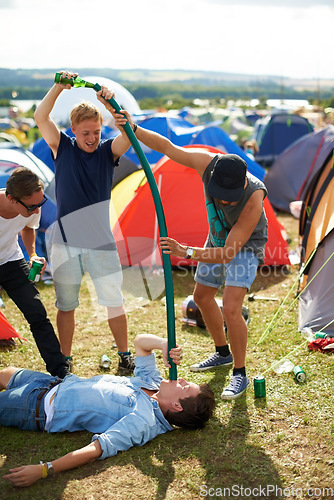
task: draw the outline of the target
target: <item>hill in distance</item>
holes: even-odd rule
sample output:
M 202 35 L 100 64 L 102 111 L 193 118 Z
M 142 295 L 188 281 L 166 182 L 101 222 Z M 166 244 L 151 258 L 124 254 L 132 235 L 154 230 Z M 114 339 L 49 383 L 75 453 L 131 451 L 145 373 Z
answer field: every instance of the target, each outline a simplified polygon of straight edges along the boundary
M 140 84 L 177 82 L 192 85 L 198 84 L 207 86 L 228 85 L 248 86 L 273 84 L 280 86 L 284 86 L 301 90 L 313 90 L 317 88 L 327 89 L 334 88 L 334 80 L 299 79 L 295 79 L 279 76 L 251 75 L 206 71 L 193 71 L 177 69 L 171 70 L 129 69 L 93 68 L 76 68 L 79 75 L 91 75 L 109 78 L 121 84 L 131 84 L 136 83 Z M 31 87 L 49 87 L 52 83 L 55 74 L 59 68 L 35 69 L 14 69 L 0 68 L 0 87 L 18 86 Z

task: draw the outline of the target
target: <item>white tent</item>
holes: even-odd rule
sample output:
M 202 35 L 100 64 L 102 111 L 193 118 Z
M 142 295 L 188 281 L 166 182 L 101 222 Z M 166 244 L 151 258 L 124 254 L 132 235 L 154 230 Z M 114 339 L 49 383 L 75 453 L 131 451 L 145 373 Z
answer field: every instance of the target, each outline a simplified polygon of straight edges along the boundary
M 90 101 L 102 110 L 103 115 L 105 119 L 110 119 L 111 115 L 102 104 L 96 99 L 96 92 L 92 89 L 81 87 L 63 91 L 57 100 L 51 114 L 52 119 L 57 123 L 65 125 L 69 122 L 69 114 L 73 107 L 83 101 Z M 120 106 L 131 114 L 140 113 L 141 111 L 137 102 L 130 92 L 118 83 L 107 78 L 91 76 L 82 76 L 83 79 L 90 82 L 99 84 L 107 87 L 115 92 L 115 98 Z

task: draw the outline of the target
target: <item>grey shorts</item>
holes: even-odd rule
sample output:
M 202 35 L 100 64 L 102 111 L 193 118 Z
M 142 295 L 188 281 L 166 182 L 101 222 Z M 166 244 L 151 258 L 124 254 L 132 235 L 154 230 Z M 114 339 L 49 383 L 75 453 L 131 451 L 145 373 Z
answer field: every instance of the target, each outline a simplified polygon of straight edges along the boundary
M 123 306 L 124 300 L 121 289 L 123 281 L 122 269 L 117 251 L 111 251 L 84 249 L 57 244 L 53 244 L 50 258 L 56 295 L 56 307 L 62 311 L 69 311 L 73 310 L 79 306 L 79 293 L 82 280 L 85 273 L 89 274 L 94 285 L 99 304 L 103 306 L 112 307 L 118 307 Z

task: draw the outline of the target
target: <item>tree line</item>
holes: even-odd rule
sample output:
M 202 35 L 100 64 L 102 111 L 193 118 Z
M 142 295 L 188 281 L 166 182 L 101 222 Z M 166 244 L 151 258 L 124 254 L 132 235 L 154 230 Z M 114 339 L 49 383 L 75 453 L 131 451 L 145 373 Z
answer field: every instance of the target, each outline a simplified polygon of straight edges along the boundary
M 321 88 L 321 92 L 314 81 L 314 88 L 308 83 L 304 89 L 289 84 L 289 79 L 285 79 L 285 85 L 279 77 L 256 77 L 208 72 L 187 72 L 185 77 L 181 70 L 160 72 L 167 81 L 152 82 L 148 81 L 154 72 L 153 70 L 124 70 L 96 69 L 80 68 L 80 75 L 92 74 L 109 78 L 123 85 L 134 97 L 142 109 L 165 107 L 179 108 L 185 106 L 191 106 L 195 99 L 208 99 L 212 104 L 222 105 L 229 100 L 243 100 L 258 99 L 261 103 L 269 99 L 305 99 L 311 103 L 326 106 L 332 106 L 334 102 L 334 88 Z M 55 70 L 12 70 L 0 68 L 0 104 L 14 102 L 15 98 L 25 100 L 41 100 L 52 84 Z

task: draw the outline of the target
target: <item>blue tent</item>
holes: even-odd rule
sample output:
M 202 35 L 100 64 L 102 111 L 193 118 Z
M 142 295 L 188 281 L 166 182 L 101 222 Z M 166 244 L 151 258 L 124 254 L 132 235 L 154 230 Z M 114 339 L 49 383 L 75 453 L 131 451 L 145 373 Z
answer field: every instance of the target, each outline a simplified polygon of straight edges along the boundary
M 154 131 L 166 137 L 176 145 L 183 146 L 194 144 L 201 144 L 216 147 L 224 152 L 237 154 L 243 158 L 247 163 L 250 172 L 262 181 L 265 173 L 264 169 L 253 160 L 249 158 L 243 150 L 229 137 L 227 133 L 218 126 L 211 125 L 205 126 L 195 126 L 181 118 L 160 115 L 152 117 L 140 122 L 141 127 Z M 157 163 L 163 155 L 148 148 L 141 143 L 142 149 L 151 165 Z M 140 164 L 138 158 L 132 147 L 124 156 L 128 158 L 136 164 Z
M 255 160 L 261 165 L 268 168 L 272 164 L 279 154 L 299 138 L 313 131 L 313 125 L 305 118 L 298 115 L 286 113 L 277 113 L 256 121 L 253 137 L 258 144 L 259 150 L 255 155 Z
M 249 122 L 253 127 L 257 121 L 263 117 L 258 113 L 256 112 L 246 111 L 245 113 L 245 117 L 248 123 Z
M 184 146 L 189 144 L 193 135 L 204 128 L 201 126 L 195 126 L 186 120 L 180 117 L 174 117 L 164 114 L 159 114 L 151 117 L 137 123 L 143 128 L 156 132 L 169 139 L 170 141 L 179 146 Z M 162 154 L 148 148 L 144 144 L 140 143 L 142 149 L 149 163 L 152 165 L 156 164 L 163 156 Z M 136 164 L 139 165 L 139 160 L 132 146 L 125 155 L 129 159 Z M 115 131 L 116 136 L 119 132 Z
M 54 166 L 53 161 L 51 155 L 51 151 L 48 145 L 43 138 L 40 138 L 33 144 L 32 149 L 32 153 L 36 156 L 42 161 L 54 172 Z
M 213 146 L 222 151 L 231 154 L 237 154 L 246 161 L 249 172 L 261 180 L 263 180 L 265 174 L 265 170 L 247 155 L 244 150 L 239 147 L 229 136 L 226 132 L 219 127 L 213 126 L 207 126 L 192 137 L 190 144 L 200 144 Z

